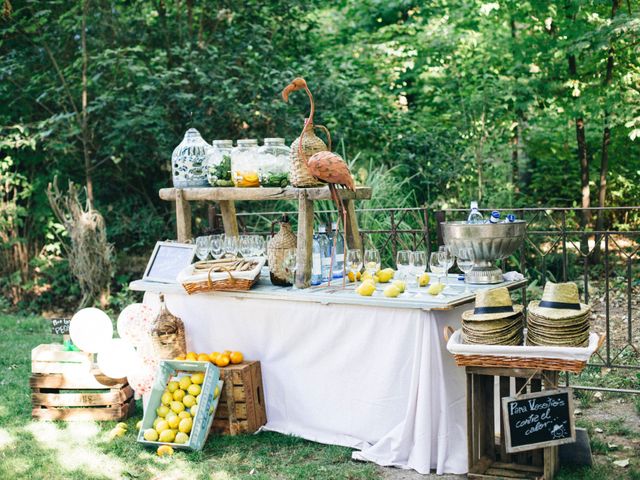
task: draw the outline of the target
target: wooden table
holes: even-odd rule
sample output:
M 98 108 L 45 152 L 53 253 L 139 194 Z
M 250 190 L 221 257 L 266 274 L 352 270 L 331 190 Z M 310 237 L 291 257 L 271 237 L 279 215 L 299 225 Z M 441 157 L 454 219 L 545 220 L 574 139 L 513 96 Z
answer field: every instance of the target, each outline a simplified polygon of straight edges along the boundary
M 297 264 L 295 284 L 299 288 L 309 288 L 311 275 L 314 208 L 314 201 L 331 200 L 330 188 L 325 187 L 303 188 L 288 187 L 284 188 L 255 188 L 215 187 L 177 189 L 178 188 L 164 188 L 159 191 L 160 199 L 168 201 L 174 201 L 176 205 L 177 240 L 183 242 L 192 238 L 190 201 L 215 201 L 219 204 L 222 215 L 225 234 L 234 236 L 238 235 L 235 201 L 260 201 L 291 200 L 298 201 Z M 345 239 L 349 248 L 362 248 L 356 216 L 354 201 L 371 199 L 371 187 L 357 187 L 355 192 L 342 189 L 337 190 L 347 210 L 347 224 L 345 228 Z

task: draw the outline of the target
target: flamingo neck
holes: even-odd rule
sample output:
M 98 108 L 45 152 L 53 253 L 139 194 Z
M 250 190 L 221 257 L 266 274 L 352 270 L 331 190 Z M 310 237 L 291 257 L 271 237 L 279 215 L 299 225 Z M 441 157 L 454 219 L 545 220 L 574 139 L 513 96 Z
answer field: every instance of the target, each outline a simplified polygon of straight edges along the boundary
M 309 116 L 305 121 L 302 133 L 301 133 L 298 147 L 300 159 L 301 157 L 305 163 L 308 167 L 308 159 L 304 151 L 303 146 L 303 142 L 304 136 L 308 127 L 313 125 L 313 119 L 315 111 L 315 108 L 313 96 L 307 86 L 305 84 L 304 88 L 310 100 L 310 112 Z

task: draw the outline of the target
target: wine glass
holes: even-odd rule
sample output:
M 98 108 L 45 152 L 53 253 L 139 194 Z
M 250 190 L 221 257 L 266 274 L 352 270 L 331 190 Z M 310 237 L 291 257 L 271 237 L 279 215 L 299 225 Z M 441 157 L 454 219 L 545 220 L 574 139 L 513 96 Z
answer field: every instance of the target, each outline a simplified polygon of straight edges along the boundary
M 205 260 L 208 256 L 209 252 L 209 248 L 210 241 L 208 236 L 202 236 L 196 238 L 196 248 L 195 253 L 199 260 L 201 261 Z
M 456 261 L 458 267 L 465 275 L 465 288 L 464 293 L 470 293 L 469 285 L 467 282 L 467 274 L 473 269 L 475 256 L 474 253 L 473 248 L 467 247 L 458 248 L 458 253 Z
M 210 243 L 209 250 L 212 257 L 217 260 L 223 255 L 222 235 L 209 235 Z
M 266 245 L 264 237 L 260 235 L 255 235 L 253 236 L 252 237 L 252 243 L 254 251 L 253 254 L 255 256 L 263 256 L 265 255 Z
M 380 270 L 381 261 L 379 252 L 375 249 L 366 249 L 364 256 L 364 266 L 366 272 L 373 276 Z
M 440 256 L 441 260 L 441 264 L 443 268 L 443 272 L 445 275 L 445 284 L 449 283 L 448 282 L 448 273 L 449 269 L 453 266 L 455 259 L 450 250 L 447 246 L 440 246 L 438 252 Z
M 360 249 L 349 249 L 347 253 L 347 266 L 350 272 L 353 272 L 354 278 L 354 283 L 357 279 L 357 274 L 362 268 L 362 253 Z
M 440 282 L 440 277 L 444 272 L 444 267 L 442 262 L 441 257 L 439 252 L 433 252 L 430 254 L 429 265 L 430 271 L 437 276 L 439 284 Z
M 419 278 L 422 273 L 424 273 L 427 265 L 427 260 L 425 251 L 415 251 L 411 252 L 410 259 L 410 270 L 416 281 L 416 286 L 419 287 L 420 283 Z
M 411 251 L 407 250 L 399 250 L 396 255 L 396 263 L 398 274 L 399 279 L 404 280 L 410 272 L 411 260 Z
M 237 257 L 238 253 L 238 237 L 234 236 L 229 236 L 225 235 L 223 242 L 223 248 L 224 256 Z
M 241 235 L 238 240 L 238 246 L 239 252 L 243 258 L 247 258 L 252 255 L 253 250 L 251 236 L 249 235 Z

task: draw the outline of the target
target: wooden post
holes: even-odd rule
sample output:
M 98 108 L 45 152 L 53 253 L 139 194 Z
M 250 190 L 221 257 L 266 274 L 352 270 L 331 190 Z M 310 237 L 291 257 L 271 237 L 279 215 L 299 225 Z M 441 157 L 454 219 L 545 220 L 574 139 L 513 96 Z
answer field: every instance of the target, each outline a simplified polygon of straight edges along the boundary
M 308 288 L 310 284 L 312 265 L 312 250 L 313 232 L 314 210 L 313 201 L 309 200 L 307 192 L 301 191 L 299 198 L 298 213 L 297 252 L 297 265 L 295 277 L 295 286 L 298 288 Z
M 230 200 L 221 200 L 218 202 L 220 206 L 225 234 L 231 236 L 238 236 L 239 233 L 237 221 L 235 205 L 234 201 Z
M 544 457 L 544 479 L 553 479 L 558 469 L 559 463 L 559 457 L 558 446 L 545 447 L 543 455 Z M 545 390 L 557 388 L 558 384 L 558 371 L 543 371 L 543 383 Z
M 359 231 L 355 208 L 355 204 L 353 200 L 343 200 L 347 214 L 347 223 L 345 227 L 346 237 L 345 236 L 348 248 L 362 250 L 362 242 Z
M 188 201 L 184 199 L 184 193 L 182 189 L 177 189 L 175 201 L 176 205 L 176 218 L 177 238 L 178 242 L 186 242 L 192 238 L 191 221 L 191 207 Z

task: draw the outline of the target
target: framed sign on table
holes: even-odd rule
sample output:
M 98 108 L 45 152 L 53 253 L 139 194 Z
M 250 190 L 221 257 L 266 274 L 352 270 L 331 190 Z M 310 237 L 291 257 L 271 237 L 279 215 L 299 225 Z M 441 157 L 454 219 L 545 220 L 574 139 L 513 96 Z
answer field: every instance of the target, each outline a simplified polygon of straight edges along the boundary
M 162 242 L 158 241 L 155 246 L 144 273 L 143 280 L 165 283 L 176 283 L 176 279 L 179 272 L 193 262 L 196 246 L 191 244 L 172 242 Z

